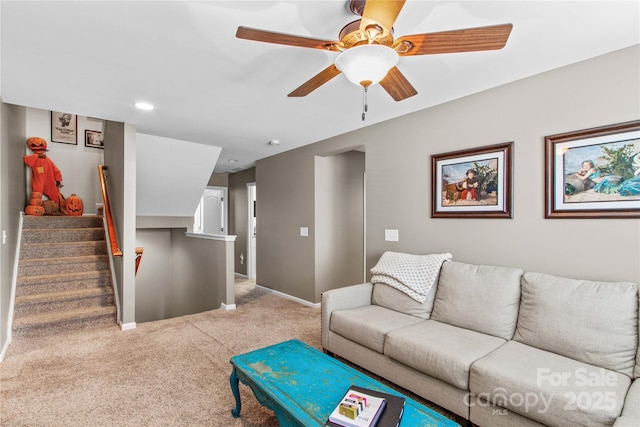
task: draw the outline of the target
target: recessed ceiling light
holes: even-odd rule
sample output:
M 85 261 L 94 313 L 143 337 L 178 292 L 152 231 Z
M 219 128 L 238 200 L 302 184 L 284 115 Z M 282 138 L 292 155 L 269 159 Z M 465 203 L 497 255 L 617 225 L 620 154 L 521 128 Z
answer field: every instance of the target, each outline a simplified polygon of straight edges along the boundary
M 151 104 L 147 102 L 144 102 L 140 101 L 142 102 L 137 102 L 134 104 L 136 108 L 146 111 L 150 111 L 154 109 L 154 106 Z
M 231 163 L 236 163 L 239 161 L 236 159 L 228 159 L 227 161 Z
M 276 139 L 275 139 L 268 141 L 267 145 L 275 146 L 280 145 L 280 141 Z

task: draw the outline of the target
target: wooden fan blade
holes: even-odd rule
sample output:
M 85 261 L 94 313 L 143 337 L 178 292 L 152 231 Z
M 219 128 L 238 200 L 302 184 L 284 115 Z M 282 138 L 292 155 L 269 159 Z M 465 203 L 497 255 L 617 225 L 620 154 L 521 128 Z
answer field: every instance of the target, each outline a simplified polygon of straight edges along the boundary
M 237 30 L 236 37 L 238 38 L 269 43 L 301 47 L 335 51 L 339 51 L 338 46 L 340 42 L 336 41 L 311 38 L 274 32 L 241 26 Z
M 362 32 L 366 32 L 366 28 L 371 25 L 379 25 L 383 30 L 382 36 L 386 36 L 391 30 L 400 12 L 404 5 L 406 0 L 367 0 L 363 11 L 360 25 L 360 29 Z
M 401 56 L 434 54 L 477 51 L 492 50 L 500 49 L 504 47 L 512 29 L 512 24 L 505 24 L 500 25 L 432 33 L 404 36 L 397 39 L 393 46 Z
M 342 73 L 333 64 L 328 67 L 313 77 L 289 94 L 288 97 L 302 97 L 307 95 L 336 76 Z
M 397 67 L 393 67 L 379 84 L 390 94 L 395 101 L 399 101 L 408 98 L 417 94 L 415 89 Z

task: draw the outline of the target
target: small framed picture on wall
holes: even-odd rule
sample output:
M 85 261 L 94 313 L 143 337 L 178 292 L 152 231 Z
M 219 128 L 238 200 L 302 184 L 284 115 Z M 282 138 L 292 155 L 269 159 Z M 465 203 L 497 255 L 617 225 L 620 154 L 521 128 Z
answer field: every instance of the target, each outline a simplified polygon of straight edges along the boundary
M 77 116 L 73 114 L 56 112 L 51 111 L 51 141 L 61 143 L 72 144 L 77 145 Z
M 102 134 L 103 133 L 99 131 L 89 130 L 85 130 L 85 146 L 88 147 L 100 148 L 103 149 L 104 145 Z

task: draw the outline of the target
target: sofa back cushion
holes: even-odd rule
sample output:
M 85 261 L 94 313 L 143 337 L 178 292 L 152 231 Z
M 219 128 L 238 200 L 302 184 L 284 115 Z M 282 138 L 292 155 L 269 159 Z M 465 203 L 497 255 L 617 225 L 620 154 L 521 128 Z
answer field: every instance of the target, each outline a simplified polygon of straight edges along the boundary
M 509 340 L 513 337 L 517 321 L 520 296 L 520 282 L 523 271 L 516 268 L 476 265 L 450 261 L 442 264 L 438 282 L 432 315 L 431 319 Z
M 384 307 L 392 310 L 411 315 L 424 319 L 429 319 L 433 308 L 434 299 L 436 291 L 436 286 L 432 286 L 427 295 L 425 302 L 421 303 L 415 300 L 403 292 L 388 285 L 383 283 L 375 283 L 372 296 L 372 304 Z
M 569 279 L 540 273 L 526 272 L 523 277 L 520 312 L 514 340 L 580 361 L 616 371 L 632 377 L 638 345 L 638 287 L 635 283 L 620 282 L 616 283 Z

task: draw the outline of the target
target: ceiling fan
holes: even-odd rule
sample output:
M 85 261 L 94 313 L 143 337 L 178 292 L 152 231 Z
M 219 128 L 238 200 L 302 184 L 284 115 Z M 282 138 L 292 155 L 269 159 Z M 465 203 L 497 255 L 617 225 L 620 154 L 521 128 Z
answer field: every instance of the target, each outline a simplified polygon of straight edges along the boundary
M 341 52 L 334 63 L 304 83 L 287 96 L 292 97 L 303 97 L 343 72 L 352 83 L 365 87 L 365 99 L 368 86 L 379 83 L 395 101 L 401 101 L 418 93 L 396 66 L 400 56 L 407 56 L 502 49 L 506 43 L 512 28 L 512 24 L 508 24 L 404 36 L 394 39 L 393 25 L 407 0 L 347 0 L 348 9 L 362 18 L 348 24 L 341 30 L 337 41 L 319 39 L 280 33 L 240 26 L 237 31 L 236 38 L 293 46 Z

